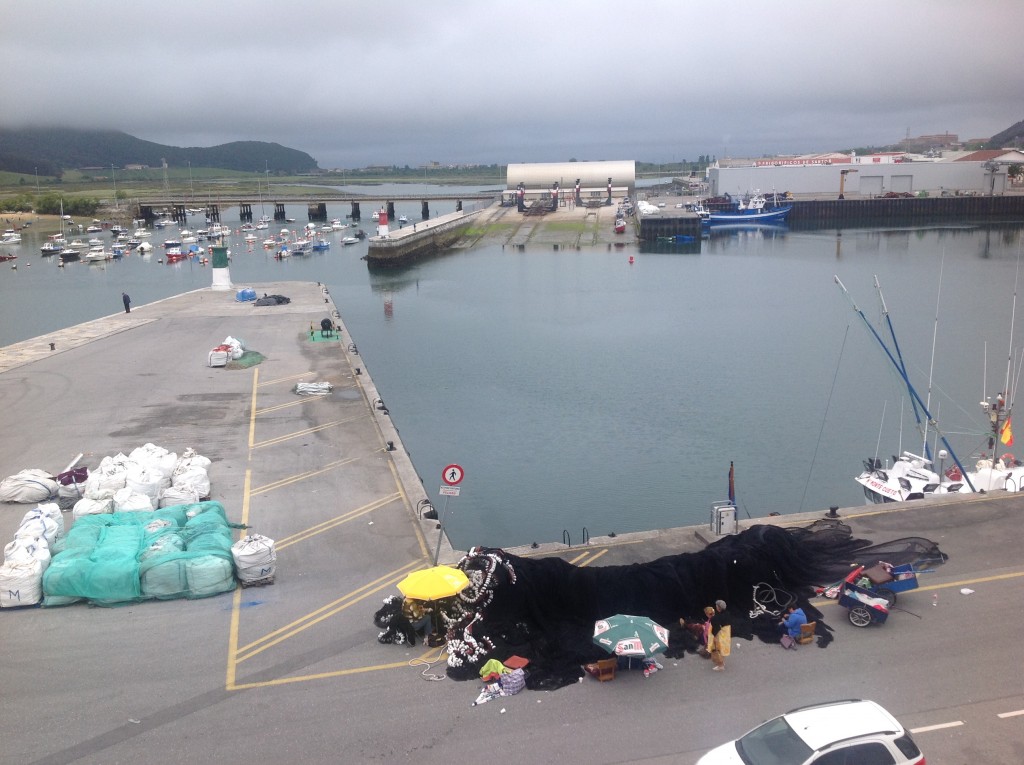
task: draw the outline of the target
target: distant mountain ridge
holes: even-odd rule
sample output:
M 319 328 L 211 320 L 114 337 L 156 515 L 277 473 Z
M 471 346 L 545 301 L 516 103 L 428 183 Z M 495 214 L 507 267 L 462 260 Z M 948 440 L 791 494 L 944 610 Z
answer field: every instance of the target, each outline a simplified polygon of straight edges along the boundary
M 65 169 L 137 165 L 161 168 L 164 159 L 172 167 L 208 167 L 250 172 L 303 173 L 319 169 L 316 160 L 307 153 L 273 143 L 253 141 L 238 141 L 211 147 L 174 147 L 143 140 L 119 131 L 107 130 L 88 130 L 52 127 L 17 128 L 0 128 L 0 170 L 57 176 Z

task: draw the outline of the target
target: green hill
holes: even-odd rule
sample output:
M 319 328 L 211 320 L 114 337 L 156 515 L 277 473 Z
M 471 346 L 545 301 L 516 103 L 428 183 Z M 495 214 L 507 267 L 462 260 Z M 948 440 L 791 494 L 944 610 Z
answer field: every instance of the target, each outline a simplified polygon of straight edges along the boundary
M 119 131 L 78 129 L 47 127 L 15 129 L 0 128 L 0 170 L 56 176 L 68 169 L 137 165 L 160 168 L 165 160 L 169 167 L 207 167 L 252 172 L 269 171 L 282 174 L 307 173 L 319 169 L 316 160 L 306 153 L 274 143 L 251 141 L 233 142 L 211 147 L 173 147 L 143 140 Z

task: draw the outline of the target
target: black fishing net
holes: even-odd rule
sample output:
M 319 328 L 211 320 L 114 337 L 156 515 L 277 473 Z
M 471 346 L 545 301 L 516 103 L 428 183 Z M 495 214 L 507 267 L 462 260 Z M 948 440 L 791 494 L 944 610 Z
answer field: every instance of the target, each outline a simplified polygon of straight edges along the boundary
M 702 551 L 668 556 L 645 563 L 597 567 L 578 567 L 560 558 L 523 558 L 495 548 L 473 548 L 458 564 L 470 577 L 470 585 L 459 595 L 448 622 L 448 675 L 456 679 L 477 679 L 479 667 L 491 657 L 502 661 L 515 654 L 531 660 L 527 687 L 553 689 L 575 681 L 581 674 L 580 665 L 609 656 L 592 641 L 595 620 L 618 614 L 646 615 L 670 630 L 669 657 L 680 657 L 697 650 L 700 640 L 692 625 L 702 620 L 704 607 L 722 599 L 728 604 L 734 637 L 778 641 L 777 617 L 772 614 L 750 619 L 755 583 L 766 583 L 792 595 L 811 621 L 817 621 L 818 646 L 827 645 L 833 638 L 819 611 L 808 604 L 815 586 L 843 578 L 857 561 L 890 551 L 942 561 L 946 558 L 929 540 L 898 540 L 893 551 L 886 545 L 870 547 L 870 541 L 853 538 L 847 525 L 827 519 L 803 528 L 788 529 L 762 524 L 715 542 Z M 910 562 L 895 553 L 889 563 Z

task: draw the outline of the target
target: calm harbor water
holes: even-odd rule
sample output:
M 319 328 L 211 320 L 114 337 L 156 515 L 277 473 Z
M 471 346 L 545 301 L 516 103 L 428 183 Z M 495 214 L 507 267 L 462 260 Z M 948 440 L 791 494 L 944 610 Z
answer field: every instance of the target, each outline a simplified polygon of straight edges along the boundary
M 706 522 L 711 502 L 726 498 L 728 463 L 734 461 L 741 517 L 859 505 L 863 499 L 852 479 L 868 456 L 888 457 L 901 448 L 918 452 L 921 443 L 901 421 L 900 382 L 832 279 L 838 274 L 870 320 L 880 316 L 873 278 L 878 276 L 914 381 L 925 397 L 937 315 L 932 407 L 963 460 L 983 449 L 985 422 L 976 402 L 1004 388 L 1015 280 L 1024 232 L 1019 224 L 804 232 L 748 230 L 722 232 L 702 242 L 700 253 L 630 248 L 599 250 L 504 249 L 497 244 L 453 252 L 395 273 L 369 273 L 362 259 L 366 243 L 283 262 L 234 242 L 231 275 L 236 286 L 282 280 L 321 281 L 328 287 L 438 510 L 441 468 L 454 461 L 466 469 L 460 497 L 449 499 L 447 527 L 456 547 L 554 541 Z M 40 255 L 32 235 L 16 251 L 18 268 L 0 274 L 4 311 L 0 342 L 4 345 L 120 310 L 120 293 L 127 290 L 136 306 L 210 284 L 210 270 L 186 262 L 171 266 L 133 256 L 100 267 L 73 263 L 62 269 Z M 418 221 L 419 203 L 396 204 L 396 212 Z

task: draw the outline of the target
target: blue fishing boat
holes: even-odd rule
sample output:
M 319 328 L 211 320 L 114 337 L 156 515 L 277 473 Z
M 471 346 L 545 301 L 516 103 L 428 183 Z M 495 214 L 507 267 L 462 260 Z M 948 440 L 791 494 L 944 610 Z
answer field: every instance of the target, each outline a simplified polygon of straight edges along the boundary
M 703 222 L 708 225 L 744 223 L 783 223 L 792 209 L 792 205 L 778 205 L 776 200 L 770 206 L 765 196 L 759 192 L 750 197 L 742 200 L 734 208 L 723 210 L 709 211 L 701 209 L 697 212 L 701 217 Z

